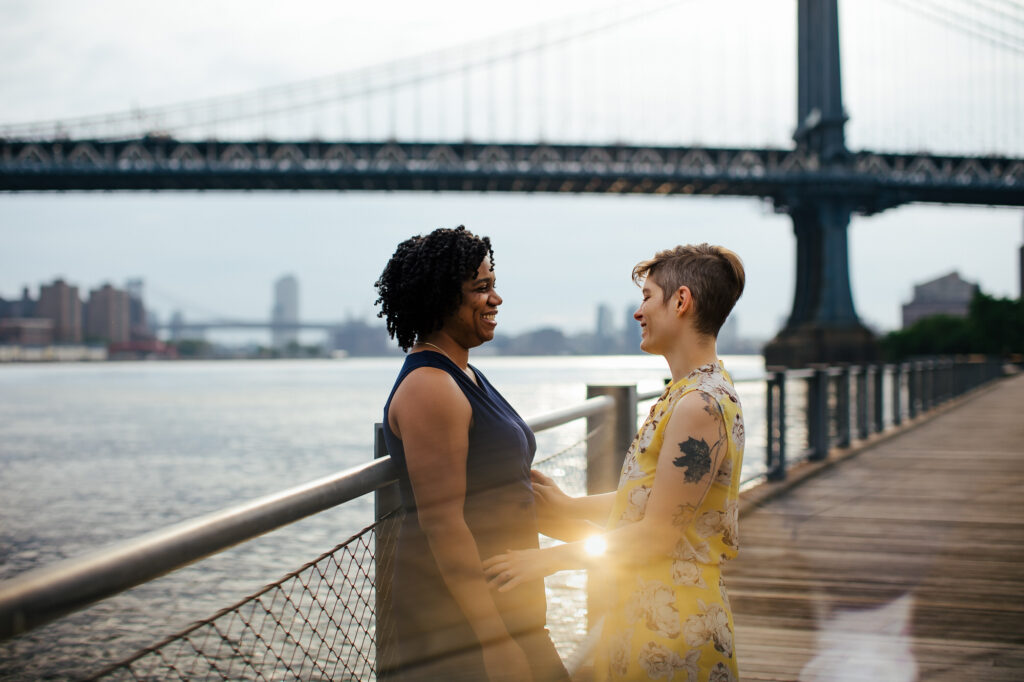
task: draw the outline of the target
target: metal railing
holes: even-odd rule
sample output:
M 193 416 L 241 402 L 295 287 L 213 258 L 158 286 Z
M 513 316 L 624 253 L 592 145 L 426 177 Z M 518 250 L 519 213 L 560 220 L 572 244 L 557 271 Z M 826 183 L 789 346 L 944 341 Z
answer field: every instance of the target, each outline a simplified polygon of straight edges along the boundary
M 773 481 L 784 480 L 789 466 L 800 461 L 821 461 L 833 447 L 848 448 L 854 439 L 863 440 L 915 417 L 1004 374 L 1003 364 L 1000 360 L 979 359 L 931 358 L 895 364 L 824 366 L 795 370 L 769 367 L 766 371 L 766 480 Z M 804 401 L 802 418 L 806 429 L 806 445 L 791 458 L 787 445 L 794 440 L 792 422 L 801 406 L 790 404 L 789 393 L 802 394 Z M 787 384 L 803 382 L 796 390 L 788 389 Z
M 249 539 L 375 491 L 375 523 L 298 570 L 229 607 L 95 674 L 99 677 L 134 679 L 276 679 L 282 677 L 345 679 L 370 679 L 387 655 L 388 630 L 386 566 L 392 554 L 399 504 L 394 466 L 384 450 L 379 424 L 375 426 L 375 461 L 291 489 L 167 528 L 95 553 L 23 574 L 0 584 L 0 640 L 9 638 Z M 841 447 L 901 423 L 1002 374 L 1001 363 L 989 361 L 958 361 L 939 359 L 891 365 L 821 367 L 805 370 L 768 369 L 765 379 L 765 473 L 754 476 L 776 481 L 784 477 L 787 466 L 802 460 L 821 460 L 832 446 Z M 585 448 L 574 470 L 584 469 L 586 493 L 614 490 L 624 454 L 635 432 L 638 402 L 658 397 L 661 390 L 638 394 L 634 386 L 588 386 L 588 399 L 581 404 L 526 420 L 535 433 L 585 418 L 585 437 L 573 446 Z M 790 458 L 786 442 L 799 442 L 798 413 L 803 412 L 807 446 Z

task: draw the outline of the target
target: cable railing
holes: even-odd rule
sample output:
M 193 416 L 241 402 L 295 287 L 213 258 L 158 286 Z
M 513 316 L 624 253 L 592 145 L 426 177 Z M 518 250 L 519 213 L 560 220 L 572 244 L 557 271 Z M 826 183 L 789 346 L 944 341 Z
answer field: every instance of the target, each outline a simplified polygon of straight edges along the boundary
M 387 578 L 401 513 L 394 467 L 384 448 L 381 425 L 374 426 L 374 461 L 291 489 L 164 529 L 92 554 L 33 571 L 0 583 L 0 642 L 113 595 L 305 517 L 375 492 L 375 522 L 344 542 L 273 583 L 202 620 L 95 673 L 87 679 L 305 679 L 372 680 L 389 659 L 391 626 L 387 619 L 390 585 Z M 805 370 L 767 369 L 766 378 L 736 382 L 765 385 L 764 469 L 744 476 L 743 485 L 782 479 L 794 463 L 824 459 L 833 447 L 843 447 L 909 421 L 1004 373 L 999 361 L 933 359 L 893 365 L 823 366 Z M 555 476 L 572 495 L 614 490 L 622 460 L 637 427 L 637 404 L 661 396 L 662 390 L 638 393 L 635 386 L 588 386 L 586 402 L 526 420 L 535 433 L 585 419 L 583 436 L 555 452 L 537 458 L 535 466 Z M 550 626 L 561 655 L 577 666 L 585 657 L 572 649 L 585 644 L 588 619 L 584 576 L 570 574 L 548 580 Z M 805 444 L 790 456 L 786 443 Z

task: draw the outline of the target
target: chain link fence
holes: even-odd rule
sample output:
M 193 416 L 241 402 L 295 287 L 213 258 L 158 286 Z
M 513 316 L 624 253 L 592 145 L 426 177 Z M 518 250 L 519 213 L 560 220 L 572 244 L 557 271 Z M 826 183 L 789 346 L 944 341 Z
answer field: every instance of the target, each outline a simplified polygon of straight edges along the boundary
M 401 512 L 394 512 L 293 572 L 209 617 L 86 678 L 92 680 L 305 680 L 364 681 L 377 679 L 378 645 L 393 634 L 378 630 L 378 611 L 388 599 L 388 581 L 376 582 L 377 571 L 387 576 Z M 586 635 L 586 576 L 584 571 L 570 571 L 548 579 L 549 626 L 560 653 L 567 657 Z M 535 466 L 554 478 L 570 495 L 586 494 L 587 442 L 603 430 L 600 426 L 556 452 L 535 461 Z
M 109 680 L 306 680 L 363 681 L 376 679 L 377 641 L 389 634 L 377 631 L 377 604 L 388 596 L 377 592 L 375 571 L 389 572 L 390 539 L 395 537 L 399 514 L 393 513 L 274 583 L 205 619 L 87 678 Z

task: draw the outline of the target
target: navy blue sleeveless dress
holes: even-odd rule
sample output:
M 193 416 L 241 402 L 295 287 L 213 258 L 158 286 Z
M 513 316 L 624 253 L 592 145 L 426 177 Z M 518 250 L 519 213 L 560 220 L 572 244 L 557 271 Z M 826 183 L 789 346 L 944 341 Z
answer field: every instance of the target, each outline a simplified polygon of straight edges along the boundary
M 473 408 L 466 465 L 466 493 L 463 516 L 476 541 L 481 560 L 510 549 L 538 548 L 538 530 L 529 473 L 536 448 L 534 434 L 516 412 L 477 369 L 470 366 L 480 385 L 476 384 L 446 356 L 431 350 L 408 354 L 384 409 L 384 439 L 399 472 L 399 484 L 405 515 L 400 529 L 392 582 L 392 617 L 396 632 L 397 669 L 387 679 L 486 680 L 482 656 L 475 635 L 446 586 L 419 523 L 402 442 L 391 430 L 387 419 L 392 397 L 404 378 L 420 367 L 434 367 L 450 373 Z M 545 628 L 546 608 L 543 580 L 536 580 L 505 593 L 491 592 L 507 628 L 526 653 L 537 681 L 569 679 Z

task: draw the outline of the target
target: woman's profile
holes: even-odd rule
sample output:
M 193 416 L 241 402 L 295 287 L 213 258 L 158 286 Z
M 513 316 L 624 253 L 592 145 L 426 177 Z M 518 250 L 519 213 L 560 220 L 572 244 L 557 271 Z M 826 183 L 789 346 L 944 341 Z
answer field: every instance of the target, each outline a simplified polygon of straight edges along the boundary
M 524 681 L 565 680 L 569 679 L 545 628 L 546 606 L 543 579 L 524 580 L 516 594 L 499 593 L 487 584 L 480 559 L 505 550 L 537 548 L 538 534 L 530 470 L 536 446 L 532 431 L 478 369 L 469 364 L 469 350 L 493 339 L 501 297 L 496 293 L 493 252 L 489 240 L 459 227 L 410 238 L 399 245 L 376 283 L 382 318 L 407 355 L 384 409 L 384 439 L 397 468 L 405 516 L 400 527 L 392 585 L 392 617 L 397 633 L 396 662 L 385 678 L 392 680 L 459 680 Z
M 592 522 L 604 531 L 588 539 L 547 548 L 504 552 L 485 561 L 485 571 L 499 590 L 515 594 L 522 585 L 559 570 L 597 564 L 610 571 L 608 609 L 595 659 L 595 680 L 677 679 L 722 682 L 739 679 L 732 614 L 721 578 L 721 564 L 738 552 L 737 499 L 744 440 L 742 409 L 731 379 L 716 355 L 716 335 L 744 288 L 745 276 L 740 259 L 729 249 L 705 244 L 675 247 L 636 265 L 632 278 L 642 287 L 643 301 L 634 316 L 642 328 L 641 350 L 666 358 L 672 380 L 649 413 L 626 455 L 616 492 L 575 498 L 565 495 L 548 477 L 532 472 L 541 516 Z M 603 554 L 598 561 L 590 558 L 596 546 Z

